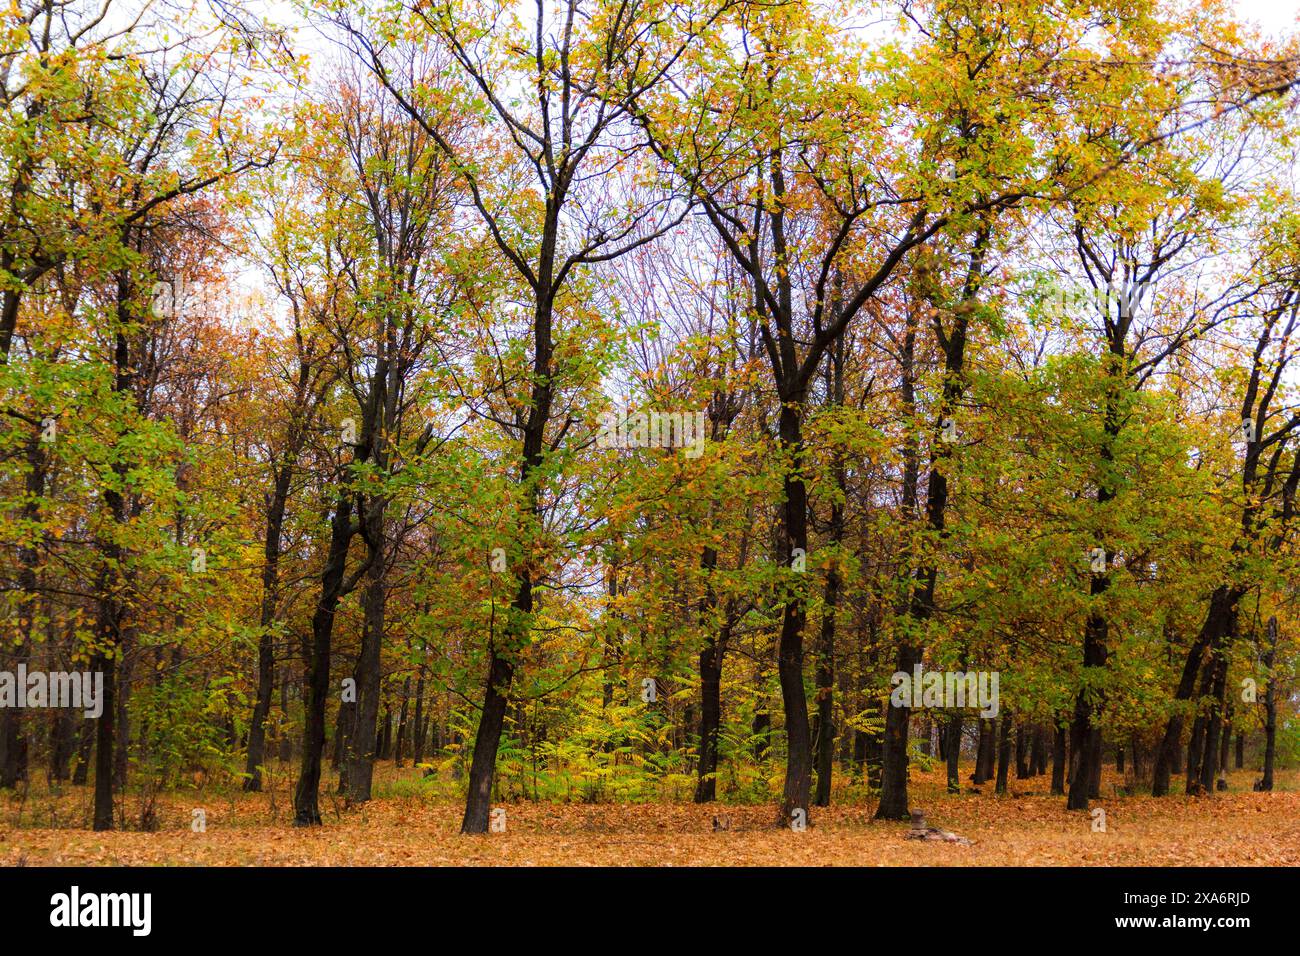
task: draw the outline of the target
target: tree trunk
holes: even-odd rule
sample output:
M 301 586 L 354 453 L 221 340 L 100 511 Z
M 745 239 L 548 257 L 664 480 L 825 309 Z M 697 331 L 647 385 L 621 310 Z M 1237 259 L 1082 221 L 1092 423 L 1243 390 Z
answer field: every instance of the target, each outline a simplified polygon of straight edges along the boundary
M 1087 810 L 1094 777 L 1093 761 L 1100 761 L 1099 734 L 1094 739 L 1096 703 L 1086 688 L 1081 688 L 1076 698 L 1074 715 L 1071 727 L 1070 745 L 1073 754 L 1067 808 L 1073 810 Z M 1084 651 L 1084 668 L 1104 668 L 1107 658 L 1108 621 L 1099 613 L 1094 612 L 1089 615 L 1085 628 Z M 1093 573 L 1090 591 L 1095 599 L 1108 589 L 1109 576 L 1104 573 Z
M 385 584 L 385 547 L 383 541 L 383 508 L 381 504 L 372 504 L 367 519 L 371 561 L 364 598 L 364 620 L 361 645 L 353 676 L 356 683 L 355 721 L 344 751 L 345 792 L 349 803 L 362 803 L 370 800 L 372 791 L 382 670 L 381 655 L 385 622 L 386 589 Z
M 716 797 L 716 776 L 718 757 L 718 741 L 721 717 L 720 689 L 722 669 L 722 642 L 709 638 L 699 657 L 699 667 L 701 678 L 701 698 L 698 779 L 694 797 L 696 803 L 712 802 Z
M 1007 790 L 1009 764 L 1011 760 L 1012 746 L 1010 729 L 1011 725 L 1011 719 L 1009 714 L 1002 717 L 1000 723 L 1000 734 L 998 752 L 998 762 L 995 789 L 995 793 L 1004 794 Z
M 1066 761 L 1066 731 L 1063 725 L 1057 725 L 1054 732 L 1051 789 L 1051 795 L 1064 795 L 1065 791 Z
M 262 788 L 262 768 L 265 761 L 266 722 L 270 712 L 274 683 L 274 658 L 273 627 L 276 611 L 283 526 L 292 473 L 286 464 L 277 470 L 267 519 L 263 546 L 262 597 L 259 620 L 258 677 L 254 708 L 249 727 L 249 737 L 244 786 L 246 792 L 260 792 Z
M 973 783 L 977 786 L 981 785 L 991 778 L 992 774 L 991 768 L 993 763 L 992 756 L 994 747 L 990 721 L 986 718 L 977 718 L 978 733 L 975 766 L 973 778 Z
M 516 575 L 517 588 L 503 633 L 506 647 L 498 646 L 495 635 L 489 635 L 487 679 L 470 769 L 466 805 L 461 828 L 463 834 L 488 833 L 491 794 L 497 754 L 515 668 L 514 653 L 527 642 L 533 617 L 533 570 L 527 558 Z M 558 233 L 558 205 L 549 209 L 542 237 L 535 280 L 531 280 L 536 299 L 533 321 L 533 383 L 521 449 L 519 483 L 523 489 L 528 519 L 540 524 L 541 500 L 536 477 L 545 463 L 545 434 L 552 407 L 553 298 L 557 291 L 554 272 Z
M 305 674 L 303 747 L 294 798 L 295 826 L 318 825 L 322 823 L 319 807 L 319 788 L 322 758 L 326 737 L 326 709 L 329 691 L 332 634 L 336 611 L 345 587 L 344 576 L 348 547 L 355 530 L 351 522 L 352 507 L 350 493 L 344 492 L 337 500 L 331 523 L 331 537 L 328 555 L 322 574 L 321 593 L 313 614 L 311 639 L 304 649 Z
M 1040 725 L 1035 725 L 1032 734 L 1030 765 L 1031 776 L 1039 776 L 1047 773 L 1047 753 L 1046 730 Z
M 395 767 L 402 768 L 405 752 L 405 748 L 409 735 L 408 715 L 409 710 L 410 678 L 408 674 L 403 680 L 402 693 L 399 709 L 395 750 Z
M 1182 774 L 1181 739 L 1184 726 L 1184 713 L 1179 705 L 1191 699 L 1195 689 L 1197 676 L 1201 669 L 1207 651 L 1218 648 L 1226 635 L 1234 629 L 1233 621 L 1241 594 L 1240 590 L 1221 584 L 1212 594 L 1206 617 L 1191 648 L 1188 652 L 1174 697 L 1175 709 L 1168 720 L 1165 731 L 1156 753 L 1153 771 L 1152 796 L 1168 795 L 1172 774 Z
M 947 726 L 946 737 L 947 792 L 955 794 L 960 792 L 960 754 L 962 735 L 963 718 L 960 712 L 956 712 L 950 718 Z
M 777 826 L 789 826 L 795 810 L 802 810 L 805 821 L 809 821 L 809 799 L 812 767 L 809 717 L 804 685 L 803 641 L 806 616 L 806 601 L 803 582 L 792 584 L 785 599 L 778 649 L 778 675 L 786 724 L 787 760 L 783 794 Z M 784 395 L 779 424 L 780 450 L 792 463 L 783 476 L 784 492 L 782 558 L 785 569 L 792 569 L 798 560 L 801 570 L 807 554 L 807 490 L 800 471 L 803 453 L 802 430 L 802 396 Z
M 1272 791 L 1274 786 L 1274 769 L 1276 750 L 1277 708 L 1277 682 L 1273 671 L 1276 655 L 1277 635 L 1277 622 L 1275 617 L 1271 617 L 1267 624 L 1266 635 L 1266 645 L 1261 656 L 1261 661 L 1269 676 L 1264 697 L 1265 723 L 1265 745 L 1261 780 L 1255 785 L 1259 791 Z
M 124 550 L 114 531 L 126 525 L 127 505 L 120 489 L 127 486 L 126 475 L 130 464 L 124 459 L 112 465 L 117 482 L 101 489 L 101 498 L 111 526 L 107 537 L 96 543 L 102 562 L 95 591 L 98 597 L 97 646 L 92 661 L 92 671 L 103 672 L 103 711 L 97 722 L 96 739 L 93 829 L 97 831 L 111 830 L 114 826 L 113 786 L 117 712 L 116 663 L 124 629 L 127 582 L 124 566 Z M 132 323 L 132 290 L 129 271 L 121 270 L 116 279 L 116 308 L 117 328 L 115 336 L 113 393 L 124 398 L 132 394 L 134 377 L 126 331 Z
M 816 755 L 817 771 L 817 784 L 815 804 L 820 807 L 829 806 L 832 780 L 835 730 L 833 709 L 835 616 L 839 605 L 840 584 L 838 566 L 833 562 L 827 573 L 824 596 L 824 608 L 819 638 L 816 682 L 817 686 L 818 728 Z M 841 505 L 832 503 L 830 541 L 831 547 L 838 547 L 842 540 L 844 527 L 844 513 Z M 837 475 L 841 475 L 842 469 L 837 467 Z

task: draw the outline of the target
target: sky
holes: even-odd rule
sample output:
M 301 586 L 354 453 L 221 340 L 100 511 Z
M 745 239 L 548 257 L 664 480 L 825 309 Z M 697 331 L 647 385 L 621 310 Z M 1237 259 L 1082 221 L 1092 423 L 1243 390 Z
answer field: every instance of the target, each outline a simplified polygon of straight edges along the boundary
M 1235 0 L 1234 7 L 1243 18 L 1253 20 L 1271 31 L 1280 31 L 1296 25 L 1297 17 L 1300 13 L 1300 0 Z

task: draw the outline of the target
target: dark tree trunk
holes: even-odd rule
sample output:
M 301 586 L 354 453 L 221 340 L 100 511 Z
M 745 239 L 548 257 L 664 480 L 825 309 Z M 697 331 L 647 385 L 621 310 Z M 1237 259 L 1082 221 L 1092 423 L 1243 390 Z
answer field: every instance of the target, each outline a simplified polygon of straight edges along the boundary
M 907 706 L 896 706 L 892 704 L 886 708 L 885 732 L 882 742 L 881 796 L 875 816 L 879 819 L 901 820 L 909 818 L 907 781 L 908 775 L 908 762 L 907 747 L 910 735 L 911 708 Z M 908 643 L 900 648 L 896 669 L 912 675 L 915 666 L 919 661 L 919 650 Z
M 1001 794 L 1006 793 L 1007 787 L 1009 767 L 1012 751 L 1012 745 L 1010 729 L 1011 725 L 1010 715 L 1004 715 L 1001 719 L 998 752 L 998 762 L 995 788 L 995 792 Z
M 839 603 L 840 582 L 838 566 L 833 563 L 827 572 L 824 595 L 824 607 L 819 637 L 817 675 L 818 730 L 816 751 L 817 781 L 815 804 L 820 807 L 829 806 L 832 780 L 835 732 L 833 710 L 835 617 Z M 844 524 L 844 511 L 840 504 L 832 503 L 829 541 L 833 547 L 838 547 L 843 538 Z M 837 464 L 836 474 L 842 489 L 843 469 Z
M 462 833 L 488 833 L 491 791 L 495 768 L 495 761 L 506 710 L 509 702 L 508 689 L 513 676 L 513 664 L 490 647 L 488 681 L 471 765 L 466 813 L 462 822 Z M 517 597 L 516 604 L 526 603 L 531 613 L 531 586 L 525 581 L 520 585 L 530 587 L 526 602 Z
M 701 697 L 698 778 L 694 799 L 696 803 L 712 802 L 716 797 L 716 776 L 718 760 L 718 741 L 721 719 L 720 689 L 722 670 L 722 642 L 709 638 L 699 658 L 699 667 L 701 678 Z
M 708 635 L 698 661 L 701 684 L 701 705 L 700 710 L 697 779 L 694 802 L 699 803 L 712 802 L 716 797 L 716 776 L 718 760 L 718 747 L 721 719 L 721 681 L 723 657 L 726 641 L 725 632 L 716 639 L 709 631 L 714 625 L 712 616 L 716 603 L 711 577 L 716 567 L 717 550 L 707 545 L 701 554 L 701 567 L 705 574 L 705 594 L 700 601 L 699 618 Z
M 1030 764 L 1031 776 L 1039 776 L 1047 773 L 1047 751 L 1046 730 L 1040 725 L 1034 725 L 1032 736 Z
M 809 802 L 812 769 L 811 736 L 804 682 L 803 642 L 806 619 L 806 598 L 802 581 L 793 584 L 785 599 L 778 648 L 778 675 L 786 724 L 787 758 L 785 781 L 777 826 L 789 826 L 796 810 L 802 810 L 806 822 L 809 818 Z M 800 471 L 803 452 L 802 425 L 803 394 L 783 394 L 779 425 L 780 450 L 794 463 L 783 476 L 784 504 L 783 512 L 782 561 L 787 570 L 805 561 L 808 547 L 807 518 L 807 490 Z
M 365 515 L 369 560 L 364 598 L 364 618 L 361 646 L 354 672 L 357 695 L 354 725 L 344 752 L 345 792 L 349 803 L 361 803 L 370 800 L 372 791 L 380 691 L 382 676 L 381 654 L 385 629 L 386 593 L 385 581 L 387 553 L 384 522 L 385 505 L 382 499 L 371 500 Z M 386 740 L 382 758 L 387 760 Z
M 948 416 L 954 415 L 964 390 L 964 363 L 970 308 L 976 301 L 982 280 L 989 229 L 986 224 L 976 233 L 961 294 L 963 308 L 956 309 L 949 333 L 938 335 L 944 355 L 944 375 L 934 435 L 940 433 Z M 909 819 L 907 761 L 910 708 L 890 706 L 887 710 L 881 797 L 875 817 L 881 819 Z M 946 534 L 946 510 L 949 496 L 948 477 L 945 471 L 948 444 L 939 441 L 933 445 L 925 503 L 925 527 L 941 540 Z M 938 571 L 933 561 L 925 561 L 926 566 L 915 568 L 908 613 L 917 632 L 922 632 L 933 613 Z M 913 366 L 915 335 L 914 319 L 909 309 L 909 327 L 904 349 L 904 409 L 915 412 L 915 372 Z M 910 443 L 905 452 L 903 501 L 905 510 L 917 502 L 918 450 Z M 898 670 L 910 673 L 924 657 L 924 647 L 915 646 L 905 637 L 898 656 Z
M 1184 722 L 1184 712 L 1180 705 L 1191 699 L 1196 687 L 1196 678 L 1202 667 L 1206 652 L 1217 649 L 1229 633 L 1235 629 L 1236 608 L 1242 591 L 1222 584 L 1212 593 L 1206 617 L 1187 655 L 1174 697 L 1175 709 L 1168 721 L 1156 753 L 1153 771 L 1152 796 L 1168 795 L 1172 775 L 1182 773 L 1180 748 Z
M 1032 773 L 1029 760 L 1029 731 L 1024 723 L 1020 723 L 1016 729 L 1015 742 L 1016 779 L 1028 779 Z
M 294 798 L 295 826 L 319 825 L 322 821 L 319 809 L 319 790 L 322 757 L 326 739 L 326 709 L 329 693 L 332 635 L 336 611 L 345 588 L 344 576 L 348 547 L 356 530 L 352 524 L 351 495 L 345 491 L 337 501 L 331 523 L 331 537 L 329 551 L 322 574 L 321 593 L 313 614 L 311 640 L 304 650 L 305 667 L 303 747 Z
M 488 833 L 491 795 L 497 756 L 515 668 L 515 653 L 526 643 L 532 626 L 534 570 L 526 559 L 516 573 L 516 591 L 503 635 L 505 647 L 497 643 L 496 635 L 489 635 L 487 679 L 469 774 L 467 797 L 461 832 L 465 834 Z M 545 463 L 546 427 L 551 417 L 552 399 L 553 304 L 558 287 L 554 273 L 558 234 L 559 209 L 557 205 L 548 208 L 535 278 L 529 277 L 536 299 L 533 320 L 533 382 L 521 449 L 519 483 L 523 490 L 528 518 L 540 523 L 542 503 L 536 477 Z
M 987 718 L 978 718 L 978 731 L 977 748 L 973 781 L 976 786 L 981 785 L 991 778 L 992 774 L 994 744 L 991 723 Z
M 260 792 L 262 788 L 262 768 L 265 762 L 266 722 L 270 712 L 274 683 L 274 659 L 273 626 L 276 613 L 280 555 L 282 544 L 283 524 L 292 475 L 289 465 L 282 465 L 276 473 L 268 512 L 263 545 L 262 596 L 259 621 L 258 676 L 254 708 L 249 727 L 249 737 L 244 786 L 246 792 Z
M 1211 650 L 1207 655 L 1203 668 L 1199 698 L 1203 700 L 1210 699 L 1212 703 L 1208 710 L 1198 713 L 1194 721 L 1188 747 L 1186 765 L 1186 793 L 1190 795 L 1212 790 L 1218 730 L 1218 703 L 1223 682 L 1220 671 L 1226 671 L 1226 658 L 1219 650 Z
M 91 669 L 103 673 L 102 713 L 97 722 L 96 740 L 93 827 L 97 832 L 114 828 L 113 787 L 117 708 L 116 666 L 117 652 L 123 638 L 127 599 L 123 548 L 112 532 L 97 544 L 102 563 L 97 580 L 98 611 L 97 618 L 97 646 Z M 118 273 L 116 286 L 117 328 L 115 339 L 113 392 L 122 398 L 132 394 L 134 378 L 127 334 L 132 322 L 132 290 L 129 272 L 124 270 Z M 113 528 L 121 528 L 126 524 L 127 504 L 119 489 L 127 486 L 126 475 L 130 464 L 124 459 L 114 464 L 115 484 L 101 489 L 103 505 Z
M 115 736 L 116 740 L 113 758 L 113 790 L 119 792 L 126 787 L 129 762 L 130 730 L 127 707 L 132 679 L 132 658 L 124 649 L 131 643 L 129 629 L 123 633 L 122 645 L 124 650 L 116 684 L 116 704 L 117 708 Z
M 960 754 L 962 734 L 963 718 L 958 711 L 950 717 L 945 736 L 946 744 L 947 792 L 955 794 L 960 792 Z
M 1066 731 L 1064 726 L 1056 725 L 1053 740 L 1053 751 L 1051 789 L 1052 795 L 1064 795 L 1065 791 L 1066 763 Z
M 1096 711 L 1096 700 L 1082 688 L 1077 696 L 1070 738 L 1072 752 L 1070 785 L 1067 800 L 1067 810 L 1087 810 L 1094 780 L 1094 762 L 1100 762 L 1099 734 L 1094 735 L 1094 719 Z M 1084 668 L 1104 668 L 1107 658 L 1107 637 L 1109 628 L 1106 618 L 1098 613 L 1091 613 L 1087 619 L 1084 642 Z M 1095 572 L 1092 576 L 1091 591 L 1094 599 L 1106 591 L 1109 585 L 1109 575 Z
M 1261 661 L 1269 675 L 1264 698 L 1265 722 L 1265 745 L 1261 780 L 1255 785 L 1259 791 L 1272 791 L 1274 786 L 1274 769 L 1276 750 L 1277 708 L 1277 682 L 1273 673 L 1276 655 L 1277 636 L 1277 622 L 1274 616 L 1268 622 L 1266 632 L 1266 645 L 1261 656 Z
M 51 781 L 58 782 L 67 781 L 69 772 L 69 763 L 73 752 L 71 725 L 72 718 L 66 712 L 54 711 L 50 723 L 50 759 L 49 774 Z

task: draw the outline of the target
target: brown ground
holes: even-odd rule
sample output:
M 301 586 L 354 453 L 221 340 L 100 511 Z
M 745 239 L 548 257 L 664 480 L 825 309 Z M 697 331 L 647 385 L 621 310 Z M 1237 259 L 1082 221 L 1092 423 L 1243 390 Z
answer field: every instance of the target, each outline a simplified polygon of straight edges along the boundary
M 1255 772 L 1233 774 L 1230 791 L 1210 798 L 1112 797 L 1093 803 L 1105 810 L 1106 832 L 1094 832 L 1088 814 L 1066 812 L 1063 798 L 1049 796 L 1047 777 L 1012 783 L 1010 796 L 997 797 L 987 785 L 981 793 L 953 797 L 944 793 L 940 773 L 914 774 L 913 806 L 925 807 L 931 823 L 971 839 L 973 846 L 906 840 L 907 824 L 872 822 L 873 802 L 815 810 L 813 824 L 805 833 L 773 829 L 774 806 L 702 807 L 679 803 L 630 805 L 505 803 L 507 832 L 472 838 L 457 835 L 461 807 L 447 798 L 383 795 L 362 809 L 348 810 L 324 798 L 325 826 L 305 832 L 287 825 L 285 791 L 249 796 L 207 788 L 166 795 L 159 803 L 160 832 L 94 833 L 85 828 L 90 797 L 87 788 L 68 787 L 59 797 L 44 792 L 0 798 L 0 866 L 23 865 L 755 865 L 1140 865 L 1300 865 L 1300 772 L 1283 773 L 1277 793 L 1251 793 Z M 385 768 L 380 793 L 393 793 L 393 782 L 413 784 L 419 771 Z M 207 832 L 191 831 L 191 810 L 204 808 Z M 728 814 L 730 831 L 712 832 L 714 814 Z M 129 794 L 122 803 L 126 814 L 139 814 L 139 796 Z M 1102 792 L 1113 793 L 1109 779 Z

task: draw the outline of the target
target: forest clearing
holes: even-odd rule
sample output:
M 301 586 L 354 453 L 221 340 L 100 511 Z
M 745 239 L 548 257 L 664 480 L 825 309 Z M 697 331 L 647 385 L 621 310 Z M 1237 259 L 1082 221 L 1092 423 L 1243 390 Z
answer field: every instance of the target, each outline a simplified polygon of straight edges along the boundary
M 1106 831 L 1094 830 L 1090 820 L 1065 811 L 1041 778 L 1014 785 L 1010 794 L 948 795 L 942 773 L 917 774 L 915 799 L 932 821 L 971 840 L 971 846 L 907 840 L 908 824 L 873 821 L 874 806 L 834 803 L 805 833 L 772 828 L 767 806 L 699 805 L 679 800 L 630 804 L 504 803 L 506 830 L 461 840 L 457 802 L 420 795 L 422 772 L 383 767 L 378 774 L 374 799 L 359 809 L 327 804 L 324 827 L 307 831 L 286 827 L 287 795 L 203 791 L 167 794 L 159 811 L 158 832 L 90 833 L 84 827 L 90 808 L 84 793 L 32 796 L 22 808 L 12 797 L 0 810 L 0 866 L 887 866 L 1300 866 L 1300 774 L 1286 773 L 1273 793 L 1252 793 L 1249 773 L 1229 774 L 1230 791 L 1211 801 L 1193 797 L 1159 800 L 1146 796 L 1113 797 L 1097 803 L 1106 811 Z M 206 807 L 206 830 L 193 832 L 193 808 Z
M 1300 34 L 1294 9 L 1225 0 L 11 0 L 0 12 L 0 867 L 87 869 L 80 887 L 60 873 L 51 927 L 84 930 L 134 866 L 204 869 L 180 880 L 266 880 L 243 867 L 626 867 L 818 867 L 1007 867 L 1146 868 L 1300 867 Z M 160 898 L 160 919 L 180 919 L 183 906 Z

